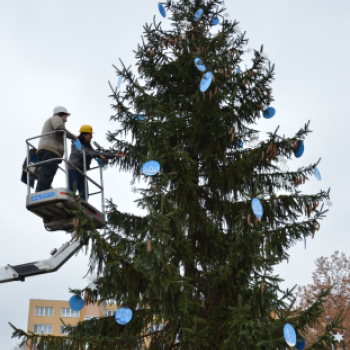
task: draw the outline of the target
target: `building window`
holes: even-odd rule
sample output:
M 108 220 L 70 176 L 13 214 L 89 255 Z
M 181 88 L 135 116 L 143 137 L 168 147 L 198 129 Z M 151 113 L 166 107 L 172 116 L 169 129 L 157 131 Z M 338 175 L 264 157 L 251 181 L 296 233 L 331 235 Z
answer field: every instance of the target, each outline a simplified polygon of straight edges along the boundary
M 90 320 L 94 318 L 97 319 L 99 319 L 99 317 L 95 316 L 85 316 L 84 320 Z
M 60 334 L 62 335 L 66 335 L 70 333 L 68 331 L 64 331 L 64 328 L 67 326 L 61 325 L 60 328 Z
M 71 309 L 66 308 L 62 308 L 61 311 L 61 317 L 72 317 L 79 318 L 80 316 L 80 311 L 75 311 Z
M 54 308 L 50 307 L 35 307 L 35 316 L 48 316 L 52 317 L 54 312 Z
M 35 324 L 34 327 L 34 333 L 41 334 L 52 334 L 52 325 L 45 325 Z
M 109 310 L 105 310 L 104 312 L 104 316 L 107 317 L 114 316 L 116 312 L 117 311 Z

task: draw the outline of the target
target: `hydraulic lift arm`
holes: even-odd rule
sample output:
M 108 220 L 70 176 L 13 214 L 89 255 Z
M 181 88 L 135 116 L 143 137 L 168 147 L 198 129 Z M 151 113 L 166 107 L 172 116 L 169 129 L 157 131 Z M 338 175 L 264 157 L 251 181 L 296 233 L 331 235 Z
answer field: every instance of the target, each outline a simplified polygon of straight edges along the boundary
M 15 266 L 9 265 L 4 267 L 0 267 L 0 283 L 4 283 L 14 281 L 20 281 L 24 282 L 26 277 L 34 276 L 36 275 L 54 272 L 56 271 L 65 263 L 81 248 L 81 243 L 76 240 L 72 242 L 67 242 L 62 245 L 58 250 L 54 249 L 51 253 L 52 256 L 48 259 Z

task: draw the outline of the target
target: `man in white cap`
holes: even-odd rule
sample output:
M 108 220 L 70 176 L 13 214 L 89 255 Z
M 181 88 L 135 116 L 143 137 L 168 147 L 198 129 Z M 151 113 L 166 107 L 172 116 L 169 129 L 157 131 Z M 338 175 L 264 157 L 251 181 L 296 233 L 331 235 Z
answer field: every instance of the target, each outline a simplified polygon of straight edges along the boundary
M 64 150 L 64 136 L 62 132 L 48 134 L 40 138 L 37 154 L 37 162 L 58 158 L 63 158 Z M 36 193 L 50 189 L 59 164 L 59 163 L 63 162 L 58 160 L 47 163 L 41 164 L 36 191 Z M 67 122 L 67 118 L 70 114 L 65 107 L 59 106 L 54 108 L 54 114 L 45 123 L 42 132 L 44 134 L 57 130 L 65 130 L 65 123 Z M 67 131 L 67 137 L 76 140 L 76 136 Z

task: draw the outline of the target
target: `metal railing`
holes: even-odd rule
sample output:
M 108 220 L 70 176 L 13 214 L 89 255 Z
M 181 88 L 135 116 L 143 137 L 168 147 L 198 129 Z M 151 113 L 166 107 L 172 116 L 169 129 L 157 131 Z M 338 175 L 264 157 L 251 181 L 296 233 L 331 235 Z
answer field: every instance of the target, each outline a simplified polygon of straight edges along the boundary
M 85 201 L 88 202 L 89 195 L 88 190 L 88 181 L 89 181 L 100 189 L 100 191 L 90 194 L 93 195 L 101 193 L 101 206 L 103 214 L 105 215 L 104 191 L 102 166 L 92 167 L 89 171 L 99 168 L 100 172 L 100 185 L 96 182 L 87 175 L 86 162 L 86 151 L 82 146 L 84 171 L 82 171 L 74 165 L 68 160 L 67 134 L 67 130 L 56 130 L 41 135 L 29 138 L 26 140 L 27 148 L 27 165 L 26 169 L 27 173 L 27 194 L 31 194 L 30 183 L 30 175 L 29 168 L 34 168 L 43 164 L 56 161 L 64 161 L 64 169 L 59 166 L 59 169 L 65 173 L 65 180 L 66 188 L 69 189 L 69 183 L 68 166 L 72 167 L 75 170 L 79 173 L 84 176 L 84 182 L 86 198 Z M 43 137 L 55 133 L 63 133 L 64 141 L 64 158 L 55 158 L 35 163 L 35 165 L 29 165 L 30 147 L 35 148 L 29 141 Z

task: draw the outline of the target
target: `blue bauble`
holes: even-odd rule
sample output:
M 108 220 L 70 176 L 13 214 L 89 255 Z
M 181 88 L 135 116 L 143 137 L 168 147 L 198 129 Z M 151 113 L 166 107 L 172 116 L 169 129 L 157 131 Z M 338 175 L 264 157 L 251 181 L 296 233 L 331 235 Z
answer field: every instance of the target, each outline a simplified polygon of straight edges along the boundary
M 133 117 L 132 118 L 137 121 L 143 122 L 145 118 L 143 117 L 145 116 L 135 114 L 131 116 Z
M 212 25 L 216 25 L 220 23 L 220 21 L 217 17 L 213 17 L 210 22 Z
M 321 181 L 321 175 L 320 171 L 316 168 L 314 168 L 314 172 L 315 176 L 317 179 L 317 180 Z
M 297 140 L 298 147 L 296 151 L 294 151 L 295 156 L 296 158 L 300 158 L 303 155 L 304 151 L 304 145 L 303 141 L 299 140 L 298 142 Z
M 205 92 L 208 89 L 211 84 L 213 79 L 213 75 L 212 72 L 207 72 L 206 74 L 205 72 L 204 78 L 201 79 L 200 86 L 200 90 L 201 92 Z
M 240 139 L 236 139 L 236 148 L 242 149 L 243 147 L 243 141 Z
M 273 117 L 276 113 L 276 112 L 275 108 L 271 107 L 266 108 L 263 112 L 263 117 L 267 119 L 269 119 Z
M 131 309 L 127 307 L 122 307 L 118 309 L 115 315 L 115 318 L 118 324 L 123 325 L 125 325 L 130 322 L 133 316 L 133 313 Z
M 297 344 L 295 346 L 296 349 L 299 350 L 303 350 L 305 347 L 305 340 L 302 336 L 301 338 L 301 342 L 298 343 L 297 341 Z
M 260 220 L 263 214 L 263 208 L 261 203 L 259 199 L 258 198 L 254 198 L 251 204 L 254 215 Z
M 200 20 L 199 19 L 203 14 L 203 9 L 199 9 L 194 16 L 194 20 L 193 18 L 194 21 Z
M 206 67 L 203 63 L 203 61 L 199 58 L 195 58 L 195 64 L 199 71 L 200 70 L 201 72 L 205 72 L 206 71 Z
M 74 295 L 74 296 L 71 297 L 69 301 L 70 308 L 75 311 L 79 311 L 83 309 L 84 305 L 84 303 L 83 299 Z
M 158 3 L 158 7 L 159 11 L 162 16 L 163 17 L 165 18 L 166 17 L 166 13 L 164 8 L 162 4 L 160 3 Z
M 152 160 L 147 162 L 143 165 L 142 170 L 143 174 L 148 176 L 152 176 L 156 174 L 160 171 L 160 164 L 156 161 L 155 161 Z
M 284 336 L 287 343 L 290 347 L 292 347 L 296 345 L 296 333 L 294 327 L 290 324 L 287 323 L 284 327 Z

